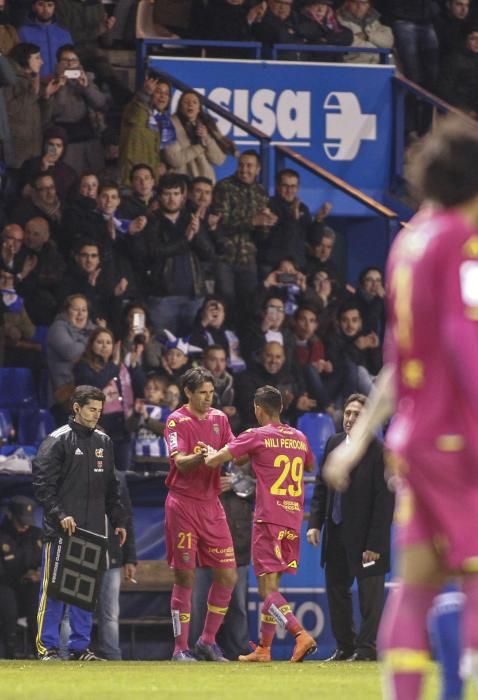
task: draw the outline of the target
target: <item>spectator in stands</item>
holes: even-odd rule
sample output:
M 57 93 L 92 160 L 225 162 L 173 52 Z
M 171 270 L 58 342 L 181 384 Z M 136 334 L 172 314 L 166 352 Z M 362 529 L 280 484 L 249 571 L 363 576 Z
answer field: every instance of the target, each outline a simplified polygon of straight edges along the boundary
M 385 290 L 383 284 L 382 273 L 380 269 L 373 266 L 365 267 L 360 273 L 359 278 L 359 285 L 355 295 L 355 300 L 359 305 L 363 322 L 363 331 L 366 333 L 375 332 L 383 343 L 385 320 Z
M 208 115 L 202 108 L 200 97 L 193 91 L 184 91 L 181 96 L 178 103 L 177 110 L 172 118 L 177 140 L 164 148 L 164 158 L 167 165 L 175 172 L 187 175 L 191 178 L 202 176 L 206 177 L 215 183 L 216 179 L 214 166 L 223 165 L 227 154 L 235 155 L 235 145 L 220 133 L 213 118 Z
M 88 300 L 92 316 L 106 319 L 111 327 L 118 328 L 123 308 L 126 303 L 137 296 L 137 289 L 135 279 L 128 261 L 120 256 L 104 259 L 101 247 L 93 240 L 85 239 L 78 243 L 62 284 L 60 293 L 62 298 L 75 293 L 83 294 Z
M 413 0 L 386 0 L 385 6 L 394 34 L 396 47 L 400 64 L 406 77 L 416 83 L 432 91 L 435 89 L 439 65 L 439 52 L 438 39 L 433 25 L 433 21 L 437 13 L 437 7 L 434 0 L 422 0 L 418 3 Z
M 211 3 L 204 9 L 202 21 L 198 26 L 193 26 L 194 35 L 198 38 L 209 39 L 219 41 L 236 41 L 251 42 L 255 41 L 253 25 L 261 20 L 267 9 L 267 1 L 263 0 L 257 4 L 252 5 L 244 0 L 218 0 L 217 2 Z M 232 58 L 244 58 L 250 55 L 250 51 L 228 48 L 208 50 L 208 55 Z
M 257 361 L 265 345 L 270 342 L 277 342 L 283 347 L 287 366 L 291 366 L 294 344 L 292 334 L 286 323 L 285 306 L 283 298 L 272 293 L 264 300 L 259 316 L 253 319 L 245 329 L 240 342 L 248 365 Z
M 341 24 L 333 8 L 333 0 L 302 0 L 298 21 L 299 32 L 306 42 L 312 44 L 319 44 L 347 46 L 351 45 L 353 41 L 353 35 L 351 30 Z M 314 54 L 306 54 L 309 58 L 313 56 L 316 61 L 343 62 L 343 55 L 339 53 L 330 53 L 318 52 Z
M 267 0 L 267 9 L 264 14 L 261 13 L 253 25 L 253 29 L 256 40 L 263 43 L 263 52 L 264 58 L 272 58 L 272 48 L 274 44 L 298 44 L 305 43 L 305 39 L 302 36 L 298 24 L 298 19 L 293 7 L 293 0 Z M 301 57 L 300 52 L 294 51 L 280 53 L 280 58 L 284 60 L 296 60 Z
M 135 471 L 153 473 L 159 470 L 167 471 L 169 467 L 167 447 L 164 436 L 164 432 L 166 425 L 166 420 L 170 413 L 170 409 L 166 404 L 167 378 L 158 374 L 153 374 L 147 378 L 144 389 L 144 398 L 135 399 L 133 411 L 126 422 L 126 426 L 131 435 L 132 452 Z
M 237 372 L 242 371 L 245 367 L 245 363 L 241 355 L 239 340 L 236 334 L 229 326 L 226 320 L 226 311 L 225 302 L 217 295 L 209 295 L 205 300 L 196 318 L 189 338 L 191 343 L 204 349 L 212 345 L 218 345 L 224 349 L 227 357 L 227 365 L 232 371 Z
M 341 374 L 335 367 L 335 358 L 318 335 L 319 327 L 319 316 L 316 307 L 303 305 L 297 310 L 294 316 L 294 334 L 295 346 L 294 359 L 302 369 L 308 395 L 316 401 L 317 410 L 323 411 L 329 408 L 339 393 L 341 378 Z
M 123 237 L 129 233 L 133 235 L 142 231 L 148 222 L 145 216 L 139 216 L 132 220 L 120 218 L 118 212 L 121 202 L 119 187 L 114 181 L 103 181 L 99 188 L 96 203 L 96 208 L 92 210 L 86 207 L 80 212 L 74 207 L 68 210 L 65 214 L 62 231 L 61 249 L 70 251 L 81 241 L 85 238 L 85 234 L 101 248 L 104 262 L 110 263 L 114 256 L 117 260 L 123 251 L 124 245 Z
M 54 240 L 58 242 L 61 240 L 60 234 L 62 218 L 62 203 L 57 194 L 54 180 L 51 175 L 41 174 L 35 177 L 32 183 L 31 191 L 29 197 L 20 199 L 14 209 L 11 215 L 11 220 L 21 226 L 25 226 L 26 222 L 33 218 L 39 217 L 44 218 L 48 221 L 51 233 Z
M 63 256 L 59 253 L 55 243 L 50 240 L 50 233 L 48 221 L 40 216 L 28 221 L 25 226 L 25 244 L 28 255 L 27 259 L 28 263 L 16 276 L 16 289 L 24 299 L 27 312 L 35 325 L 50 325 L 53 321 L 59 305 L 59 288 L 65 272 L 66 266 Z
M 119 149 L 119 163 L 122 185 L 131 186 L 130 177 L 133 167 L 138 164 L 144 164 L 150 167 L 156 180 L 165 173 L 166 167 L 161 159 L 161 150 L 176 140 L 176 136 L 169 110 L 171 94 L 170 84 L 163 78 L 153 73 L 147 73 L 142 89 L 138 91 L 123 111 L 120 134 Z
M 435 16 L 434 25 L 439 42 L 439 46 L 442 68 L 448 55 L 463 46 L 463 40 L 470 11 L 470 0 L 447 0 L 439 15 Z
M 48 102 L 48 109 L 47 116 L 49 121 L 65 130 L 68 140 L 69 146 L 65 153 L 64 160 L 75 170 L 78 175 L 87 170 L 98 172 L 104 167 L 104 160 L 101 146 L 92 118 L 93 112 L 105 112 L 108 105 L 108 97 L 95 85 L 93 73 L 86 73 L 72 44 L 64 44 L 58 49 L 55 70 L 56 79 L 59 83 L 59 88 Z
M 221 216 L 214 211 L 212 207 L 213 194 L 214 186 L 212 180 L 206 177 L 198 176 L 189 183 L 188 190 L 188 198 L 186 203 L 186 207 L 189 211 L 197 214 L 201 221 L 201 226 L 204 233 L 208 238 L 216 253 L 219 254 L 223 252 L 222 237 L 222 231 L 220 223 Z M 214 293 L 216 285 L 216 258 L 214 257 L 206 261 L 201 261 L 201 265 L 204 274 L 206 287 L 208 293 Z
M 258 256 L 262 276 L 264 277 L 277 266 L 281 259 L 288 257 L 294 258 L 299 268 L 305 269 L 306 245 L 310 229 L 312 225 L 312 219 L 309 209 L 299 198 L 300 177 L 297 171 L 290 169 L 285 169 L 278 172 L 276 179 L 276 193 L 270 200 L 269 205 L 270 209 L 278 218 L 277 223 L 269 229 L 269 234 L 259 247 Z
M 150 215 L 159 205 L 158 197 L 155 188 L 155 176 L 151 167 L 144 163 L 137 163 L 131 170 L 129 181 L 131 182 L 132 190 L 131 194 L 123 197 L 119 209 L 122 218 L 131 220 L 137 217 Z
M 189 369 L 193 368 L 193 356 L 197 357 L 201 354 L 202 348 L 192 345 L 187 338 L 176 337 L 165 328 L 164 332 L 167 337 L 166 346 L 166 350 L 162 357 L 162 374 L 167 377 L 174 380 L 179 383 L 182 375 Z
M 19 174 L 19 185 L 26 197 L 31 190 L 29 184 L 38 176 L 44 174 L 51 175 L 55 183 L 56 191 L 59 197 L 63 202 L 72 194 L 79 181 L 77 175 L 71 166 L 67 164 L 65 157 L 69 148 L 67 135 L 64 129 L 57 126 L 50 126 L 43 132 L 43 145 L 41 155 L 25 161 Z
M 15 276 L 22 271 L 28 254 L 24 242 L 24 232 L 22 227 L 16 224 L 8 224 L 3 229 L 1 234 L 0 267 L 14 273 Z
M 42 530 L 34 525 L 34 512 L 35 502 L 24 496 L 15 496 L 8 502 L 7 513 L 0 526 L 0 618 L 4 643 L 4 658 L 13 659 L 17 658 L 17 619 L 23 616 L 27 619 L 29 643 L 27 655 L 31 655 L 35 649 L 35 640 L 37 629 L 36 621 L 38 606 L 40 572 L 42 557 Z
M 314 274 L 303 298 L 304 302 L 315 307 L 318 310 L 321 332 L 326 334 L 332 327 L 335 322 L 337 308 L 341 301 L 343 296 L 335 279 L 329 277 L 329 274 L 324 270 L 320 270 Z
M 373 0 L 345 0 L 344 4 L 338 10 L 337 17 L 342 25 L 352 31 L 353 35 L 352 47 L 370 48 L 393 49 L 394 42 L 392 30 L 380 21 L 380 15 L 373 6 Z M 380 55 L 375 53 L 349 53 L 343 59 L 349 63 L 373 64 L 380 63 Z
M 99 651 L 102 658 L 115 661 L 121 660 L 120 638 L 119 631 L 120 601 L 120 592 L 121 580 L 130 581 L 134 579 L 137 565 L 136 544 L 132 506 L 125 475 L 119 472 L 117 475 L 120 486 L 119 497 L 123 508 L 127 535 L 126 541 L 121 546 L 119 536 L 115 532 L 115 528 L 107 517 L 106 534 L 108 538 L 108 547 L 107 568 L 103 575 L 96 613 L 97 618 Z
M 302 301 L 307 289 L 306 276 L 300 271 L 293 258 L 282 258 L 275 269 L 264 279 L 263 284 L 264 293 L 268 296 L 276 295 L 283 299 L 284 303 L 284 311 L 286 319 L 291 317 L 295 312 L 300 302 Z
M 72 44 L 72 38 L 69 32 L 58 24 L 55 14 L 56 0 L 33 0 L 31 4 L 31 10 L 26 22 L 19 27 L 18 33 L 21 41 L 27 43 L 36 44 L 39 48 L 43 61 L 40 71 L 41 79 L 53 78 L 57 59 L 57 51 L 63 44 Z
M 451 53 L 443 64 L 439 81 L 438 92 L 443 99 L 462 110 L 472 117 L 478 120 L 478 84 L 476 78 L 478 67 L 478 22 L 474 22 L 467 26 L 463 45 Z
M 297 417 L 297 413 L 316 409 L 316 402 L 307 395 L 301 375 L 294 370 L 286 368 L 286 358 L 283 346 L 279 342 L 269 341 L 263 346 L 259 362 L 252 364 L 249 369 L 239 375 L 236 384 L 236 405 L 242 420 L 243 428 L 248 428 L 256 424 L 252 403 L 250 398 L 258 387 L 266 384 L 274 386 L 281 391 L 284 408 L 282 415 L 287 422 L 294 423 Z
M 0 51 L 4 54 L 8 54 L 13 47 L 17 45 L 20 41 L 15 27 L 11 24 L 7 6 L 7 0 L 0 0 Z
M 209 345 L 204 352 L 202 364 L 205 368 L 211 372 L 214 378 L 214 387 L 215 389 L 213 407 L 220 409 L 228 416 L 233 432 L 238 432 L 240 428 L 240 420 L 235 403 L 235 393 L 233 376 L 227 370 L 227 358 L 225 349 L 220 345 Z
M 42 351 L 41 345 L 33 340 L 36 329 L 25 309 L 23 299 L 16 291 L 14 285 L 14 275 L 3 268 L 0 272 L 0 291 L 4 307 L 3 320 L 5 340 L 4 365 L 11 367 L 29 367 L 32 371 L 37 385 L 43 365 Z
M 221 217 L 222 244 L 223 249 L 218 258 L 216 273 L 217 290 L 225 300 L 228 308 L 235 308 L 236 300 L 242 299 L 242 314 L 256 292 L 258 280 L 256 240 L 265 238 L 269 228 L 277 223 L 277 216 L 268 208 L 268 196 L 263 186 L 256 181 L 260 171 L 260 160 L 256 151 L 246 150 L 240 155 L 236 173 L 218 182 L 214 191 L 213 212 Z M 240 308 L 237 315 L 241 314 Z
M 346 362 L 346 375 L 344 387 L 344 396 L 356 390 L 367 395 L 372 389 L 374 377 L 378 374 L 382 365 L 382 355 L 379 337 L 375 332 L 364 333 L 362 319 L 359 306 L 353 301 L 343 303 L 338 312 L 338 339 L 340 351 Z
M 42 139 L 42 120 L 40 108 L 40 70 L 42 63 L 39 47 L 35 44 L 19 43 L 11 50 L 9 56 L 16 75 L 15 83 L 7 86 L 4 91 L 7 113 L 15 151 L 15 159 L 14 164 L 17 169 L 28 159 L 40 155 Z M 51 91 L 54 87 L 51 80 L 47 89 Z
M 141 358 L 142 367 L 145 373 L 156 372 L 161 366 L 161 359 L 163 354 L 164 348 L 163 344 L 156 338 L 146 305 L 141 304 L 137 301 L 133 301 L 123 309 L 120 336 L 122 343 L 122 352 L 125 363 L 128 367 L 130 363 L 130 354 L 134 352 L 135 346 L 139 344 L 144 346 L 144 350 Z
M 80 360 L 74 367 L 74 377 L 77 385 L 87 384 L 101 389 L 106 395 L 101 421 L 102 426 L 113 441 L 116 468 L 122 471 L 128 470 L 130 464 L 129 447 L 129 437 L 126 427 L 126 419 L 130 414 L 133 408 L 135 396 L 143 396 L 144 378 L 140 365 L 142 347 L 138 345 L 128 368 L 121 362 L 121 341 L 115 344 L 112 332 L 106 328 L 95 328 L 88 339 L 85 350 Z
M 126 243 L 130 246 L 130 255 L 136 269 L 145 281 L 145 292 L 149 295 L 148 306 L 156 333 L 166 328 L 174 334 L 189 334 L 196 314 L 201 305 L 206 291 L 199 258 L 208 259 L 213 253 L 210 244 L 201 232 L 200 220 L 197 214 L 189 214 L 185 208 L 185 199 L 186 189 L 184 180 L 180 175 L 168 174 L 161 178 L 158 189 L 160 207 L 153 214 L 148 225 L 141 234 L 128 236 Z
M 78 293 L 65 298 L 62 309 L 53 322 L 48 331 L 47 340 L 47 362 L 49 378 L 49 408 L 60 426 L 70 411 L 69 401 L 75 387 L 74 382 L 73 367 L 85 350 L 88 338 L 96 325 L 89 318 L 88 302 L 85 296 Z
M 306 272 L 309 280 L 312 280 L 316 273 L 320 271 L 325 271 L 331 279 L 339 280 L 339 272 L 332 256 L 336 238 L 335 231 L 330 227 L 320 223 L 310 234 L 307 259 L 306 264 Z
M 57 0 L 57 11 L 58 21 L 69 30 L 75 47 L 81 63 L 85 71 L 90 71 L 94 73 L 100 86 L 107 85 L 115 102 L 122 105 L 129 101 L 132 96 L 130 90 L 126 87 L 115 73 L 106 55 L 99 48 L 99 40 L 107 44 L 110 38 L 109 33 L 113 27 L 115 21 L 113 17 L 107 17 L 101 0 L 89 0 L 85 2 L 81 0 Z

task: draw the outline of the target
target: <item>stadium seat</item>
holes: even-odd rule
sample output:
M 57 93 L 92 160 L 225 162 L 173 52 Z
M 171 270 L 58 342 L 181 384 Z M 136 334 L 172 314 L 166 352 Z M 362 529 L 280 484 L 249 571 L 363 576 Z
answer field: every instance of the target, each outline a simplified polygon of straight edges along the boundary
M 0 441 L 2 444 L 7 442 L 14 437 L 15 433 L 12 417 L 10 411 L 7 409 L 0 409 Z
M 307 437 L 319 465 L 322 459 L 327 439 L 336 432 L 333 420 L 330 415 L 322 413 L 314 413 L 310 412 L 302 415 L 298 420 L 297 426 Z
M 22 408 L 31 407 L 35 407 L 37 403 L 37 398 L 31 370 L 26 368 L 0 367 L 0 408 L 6 408 L 15 413 Z
M 18 442 L 22 445 L 34 445 L 38 446 L 47 435 L 55 429 L 55 422 L 50 412 L 46 409 L 22 409 L 19 414 L 18 425 Z

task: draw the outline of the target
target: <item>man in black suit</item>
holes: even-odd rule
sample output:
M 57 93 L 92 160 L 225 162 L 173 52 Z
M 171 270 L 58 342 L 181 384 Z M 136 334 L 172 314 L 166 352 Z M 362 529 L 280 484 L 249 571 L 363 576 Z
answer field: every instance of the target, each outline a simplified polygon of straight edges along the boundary
M 384 477 L 383 445 L 375 439 L 351 475 L 349 488 L 341 495 L 327 487 L 319 472 L 311 503 L 309 526 L 307 537 L 308 543 L 317 546 L 320 542 L 320 533 L 323 526 L 323 540 L 320 565 L 325 566 L 326 587 L 332 630 L 338 646 L 329 661 L 351 660 L 355 661 L 376 660 L 376 636 L 384 601 L 384 588 L 385 574 L 390 570 L 390 532 L 393 513 L 393 495 L 389 492 Z M 327 442 L 323 463 L 331 451 L 344 440 L 349 441 L 349 434 L 366 401 L 365 395 L 354 393 L 345 402 L 343 422 L 344 432 L 332 436 Z M 357 578 L 361 619 L 360 629 L 357 635 L 354 631 L 351 589 L 354 578 Z

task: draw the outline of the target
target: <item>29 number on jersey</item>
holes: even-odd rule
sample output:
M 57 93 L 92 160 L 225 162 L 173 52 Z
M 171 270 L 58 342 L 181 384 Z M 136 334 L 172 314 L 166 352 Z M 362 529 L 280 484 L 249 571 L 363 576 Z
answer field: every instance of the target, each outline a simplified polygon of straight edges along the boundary
M 302 492 L 304 465 L 302 457 L 296 457 L 291 461 L 287 455 L 278 455 L 274 461 L 273 467 L 282 469 L 281 473 L 270 489 L 271 494 L 278 496 L 284 496 L 297 497 L 301 496 Z M 293 482 L 286 485 L 288 486 L 282 486 L 288 478 Z

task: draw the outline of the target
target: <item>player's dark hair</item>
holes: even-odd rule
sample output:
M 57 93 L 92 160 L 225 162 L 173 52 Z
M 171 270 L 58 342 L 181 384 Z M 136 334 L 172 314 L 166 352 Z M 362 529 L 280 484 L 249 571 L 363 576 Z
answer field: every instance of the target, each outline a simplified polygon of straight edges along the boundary
M 468 201 L 478 195 L 478 171 L 476 167 L 478 156 L 478 127 L 469 119 L 455 115 L 442 117 L 437 125 L 418 145 L 410 161 L 410 165 L 407 171 L 407 178 L 416 195 L 422 200 L 428 200 L 446 207 L 453 207 Z
M 90 401 L 100 401 L 104 403 L 106 399 L 105 395 L 102 390 L 96 387 L 89 385 L 78 385 L 75 390 L 72 397 L 72 403 L 78 403 L 82 407 L 86 405 Z
M 367 400 L 366 396 L 360 393 L 352 393 L 345 401 L 344 406 L 344 410 L 351 403 L 355 401 L 359 402 L 362 406 L 364 406 Z
M 192 392 L 196 391 L 203 383 L 208 382 L 214 386 L 214 379 L 212 373 L 208 370 L 202 367 L 198 367 L 187 370 L 181 377 L 181 388 L 183 391 L 187 389 Z
M 283 406 L 281 393 L 277 388 L 270 385 L 266 385 L 257 389 L 254 396 L 254 403 L 262 408 L 269 416 L 278 415 L 281 413 Z

